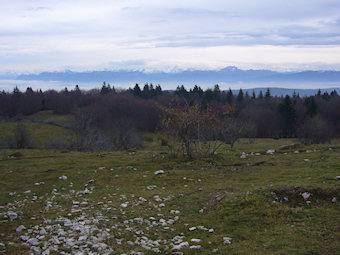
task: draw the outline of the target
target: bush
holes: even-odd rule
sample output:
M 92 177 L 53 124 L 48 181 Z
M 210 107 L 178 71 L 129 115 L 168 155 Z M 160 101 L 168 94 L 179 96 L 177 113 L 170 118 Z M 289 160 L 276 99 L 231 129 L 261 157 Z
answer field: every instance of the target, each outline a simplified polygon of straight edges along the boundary
M 325 142 L 331 143 L 332 133 L 328 125 L 325 121 L 318 117 L 313 118 L 308 119 L 299 127 L 298 132 L 298 138 L 305 144 L 312 144 L 327 143 Z
M 110 133 L 110 137 L 112 141 L 113 149 L 116 150 L 124 150 L 133 148 L 136 149 L 142 147 L 143 143 L 143 141 L 136 131 L 135 126 L 133 121 L 127 118 L 120 118 L 115 121 L 112 131 Z
M 28 147 L 29 141 L 29 134 L 27 130 L 24 125 L 19 124 L 15 129 L 14 132 L 16 148 L 24 148 Z
M 1 144 L 2 149 L 3 148 L 16 149 L 27 149 L 36 148 L 37 146 L 36 142 L 32 139 L 31 138 L 29 133 L 25 126 L 19 123 L 13 131 L 13 135 L 9 137 L 4 138 L 4 139 Z
M 72 144 L 72 138 L 70 137 L 64 136 L 59 138 L 53 139 L 47 142 L 45 146 L 47 148 L 45 149 L 58 150 L 68 150 L 72 149 L 73 145 Z
M 74 130 L 76 135 L 75 146 L 73 146 L 79 150 L 89 151 L 112 150 L 124 150 L 132 148 L 136 149 L 142 147 L 143 141 L 136 131 L 135 127 L 135 123 L 132 119 L 125 117 L 118 118 L 113 120 L 108 118 L 101 118 L 101 115 L 104 116 L 102 108 L 84 108 L 78 110 L 75 115 L 75 123 Z M 105 125 L 101 125 L 106 121 Z
M 168 146 L 169 143 L 167 139 L 161 136 L 159 136 L 158 139 L 160 141 L 160 145 L 163 146 Z

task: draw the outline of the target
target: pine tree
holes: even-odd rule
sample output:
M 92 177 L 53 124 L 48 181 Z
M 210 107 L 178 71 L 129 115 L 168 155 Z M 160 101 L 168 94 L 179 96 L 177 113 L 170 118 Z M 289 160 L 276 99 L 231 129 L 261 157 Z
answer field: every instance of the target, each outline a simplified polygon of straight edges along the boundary
M 322 95 L 321 90 L 320 88 L 317 93 L 317 96 L 321 97 L 320 96 Z
M 183 95 L 181 96 L 187 97 L 189 96 L 189 92 L 185 89 L 184 85 L 180 85 L 182 86 L 177 86 L 175 93 L 180 96 Z
M 161 95 L 163 93 L 162 90 L 161 86 L 158 84 L 155 89 L 156 93 L 156 95 Z
M 102 95 L 108 94 L 109 90 L 109 87 L 106 86 L 106 82 L 104 81 L 102 85 L 102 87 L 100 93 Z
M 226 99 L 227 103 L 231 105 L 233 101 L 233 94 L 231 89 L 230 87 L 228 93 L 227 91 Z
M 256 99 L 256 95 L 255 90 L 253 90 L 252 95 L 252 99 Z
M 150 98 L 150 88 L 148 83 L 146 83 L 143 88 L 142 95 L 143 98 Z
M 271 93 L 269 88 L 267 88 L 265 95 L 266 100 L 267 99 L 270 99 L 271 97 Z
M 330 96 L 326 90 L 322 96 L 323 99 L 327 101 L 330 99 Z
M 149 87 L 150 93 L 150 98 L 152 98 L 156 95 L 156 91 L 152 83 L 151 83 Z
M 117 93 L 115 89 L 114 85 L 112 85 L 111 91 L 114 95 L 115 94 Z
M 259 99 L 263 99 L 263 93 L 261 89 L 258 97 Z
M 136 96 L 141 97 L 142 96 L 142 92 L 138 84 L 136 83 L 134 88 L 133 89 L 133 94 Z
M 284 132 L 286 136 L 291 136 L 294 132 L 294 126 L 297 120 L 298 116 L 291 100 L 288 94 L 286 96 L 283 100 L 283 102 L 278 105 L 278 112 L 280 113 L 284 120 L 285 124 L 284 128 Z
M 315 101 L 314 96 L 313 96 L 306 98 L 303 103 L 307 108 L 307 115 L 309 115 L 311 117 L 315 116 L 317 113 L 317 105 Z
M 213 93 L 214 95 L 215 100 L 220 101 L 221 93 L 220 89 L 218 84 L 217 83 L 214 87 Z
M 249 95 L 248 91 L 246 91 L 245 96 L 246 99 L 249 99 Z
M 334 96 L 338 96 L 338 94 L 336 90 L 334 89 L 331 93 L 330 95 L 333 97 Z
M 293 94 L 293 98 L 297 98 L 296 91 L 294 90 Z
M 241 87 L 240 89 L 237 97 L 237 101 L 240 102 L 242 102 L 244 98 L 243 91 Z
M 215 98 L 215 94 L 213 90 L 211 89 L 207 89 L 204 93 L 204 99 L 207 100 L 205 101 L 209 103 L 210 102 Z
M 32 88 L 31 87 L 27 87 L 26 92 L 26 94 L 33 93 L 34 93 Z
M 21 92 L 17 86 L 15 86 L 15 88 L 13 90 L 13 94 L 16 95 L 20 95 L 21 93 Z

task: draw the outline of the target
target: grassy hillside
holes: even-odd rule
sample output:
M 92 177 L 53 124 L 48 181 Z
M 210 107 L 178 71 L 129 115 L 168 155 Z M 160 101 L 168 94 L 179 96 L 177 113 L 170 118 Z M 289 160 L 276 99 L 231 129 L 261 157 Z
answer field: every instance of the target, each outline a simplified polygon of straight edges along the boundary
M 0 253 L 11 254 L 28 254 L 29 250 L 38 252 L 48 250 L 53 254 L 58 254 L 62 251 L 71 254 L 81 251 L 85 253 L 92 251 L 101 254 L 137 254 L 141 252 L 148 254 L 180 252 L 184 254 L 211 254 L 215 252 L 222 254 L 340 254 L 340 237 L 339 202 L 334 201 L 340 199 L 340 181 L 335 178 L 340 175 L 339 144 L 306 147 L 299 145 L 281 147 L 294 143 L 290 140 L 280 140 L 262 139 L 250 144 L 243 140 L 232 150 L 227 146 L 213 159 L 199 159 L 188 161 L 182 158 L 168 158 L 155 139 L 146 144 L 144 150 L 134 151 L 91 153 L 69 152 L 65 153 L 40 150 L 3 151 L 0 163 L 0 240 Z M 276 149 L 272 155 L 265 152 L 270 149 Z M 22 225 L 24 229 L 18 233 L 16 229 Z M 154 174 L 162 169 L 164 173 Z
M 67 136 L 71 136 L 72 132 L 68 129 L 54 125 L 41 123 L 29 122 L 18 122 L 10 121 L 8 122 L 4 122 L 0 123 L 0 140 L 4 141 L 6 138 L 10 138 L 14 139 L 14 131 L 19 125 L 23 125 L 29 134 L 29 138 L 33 140 L 37 147 L 44 148 L 49 141 Z
M 74 116 L 70 114 L 64 115 L 59 114 L 55 114 L 51 111 L 41 111 L 39 112 L 34 114 L 27 117 L 27 119 L 34 121 L 42 121 L 50 123 L 55 123 L 61 125 L 67 126 L 71 125 L 74 120 Z

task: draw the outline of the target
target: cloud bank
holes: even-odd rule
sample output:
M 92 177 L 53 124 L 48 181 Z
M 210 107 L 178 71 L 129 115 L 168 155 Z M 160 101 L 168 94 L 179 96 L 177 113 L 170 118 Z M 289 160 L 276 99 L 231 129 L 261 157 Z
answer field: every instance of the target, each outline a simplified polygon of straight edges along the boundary
M 76 71 L 109 69 L 114 70 L 124 69 L 153 71 L 158 70 L 172 71 L 180 69 L 216 69 L 231 65 L 236 65 L 242 68 L 269 68 L 277 70 L 298 69 L 340 69 L 340 2 L 336 0 L 289 0 L 283 1 L 257 0 L 233 0 L 225 1 L 217 0 L 157 1 L 153 0 L 139 1 L 134 0 L 116 1 L 101 0 L 95 1 L 83 0 L 35 1 L 17 0 L 8 1 L 0 0 L 1 7 L 0 40 L 0 72 L 14 72 L 23 73 L 71 69 Z

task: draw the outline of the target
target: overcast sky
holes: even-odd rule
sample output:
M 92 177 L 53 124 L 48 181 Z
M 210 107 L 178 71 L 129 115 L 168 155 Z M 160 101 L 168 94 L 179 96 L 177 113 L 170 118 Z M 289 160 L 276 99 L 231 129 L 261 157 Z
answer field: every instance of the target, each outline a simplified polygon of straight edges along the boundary
M 0 73 L 9 72 L 23 73 L 71 69 L 75 71 L 125 69 L 153 71 L 158 70 L 171 71 L 185 69 L 217 69 L 232 65 L 242 68 L 264 68 L 278 70 L 292 70 L 317 69 L 340 70 L 340 0 L 287 0 L 283 1 L 265 0 L 142 0 L 0 0 Z

